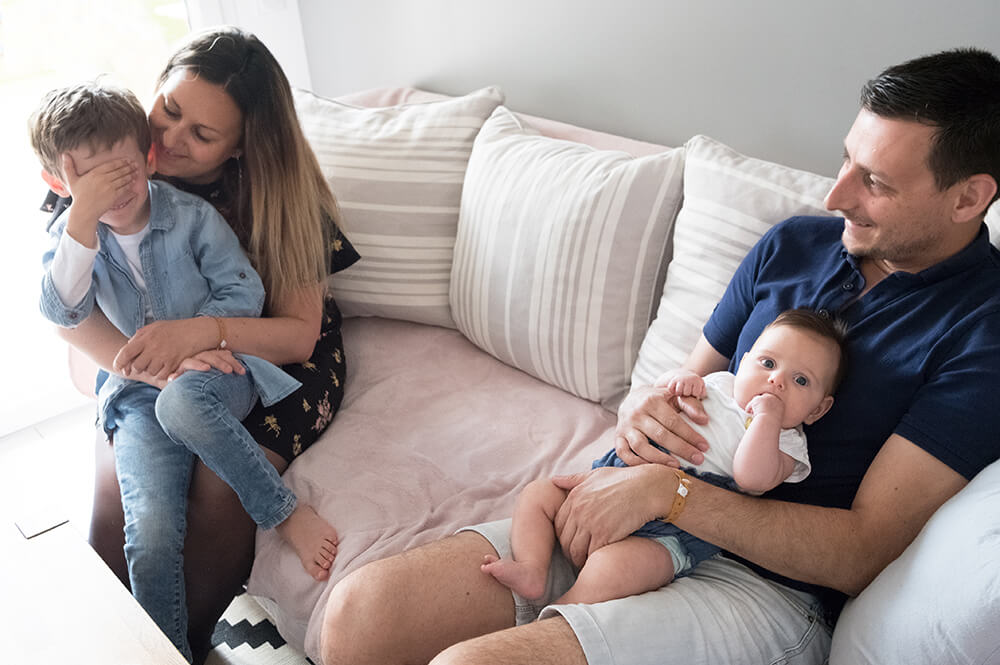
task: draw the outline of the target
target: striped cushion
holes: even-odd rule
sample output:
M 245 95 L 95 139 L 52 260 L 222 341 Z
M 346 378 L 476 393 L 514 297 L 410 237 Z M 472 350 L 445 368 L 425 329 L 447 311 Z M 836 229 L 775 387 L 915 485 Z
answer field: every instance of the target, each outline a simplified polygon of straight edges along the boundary
M 381 316 L 454 328 L 448 301 L 450 271 L 463 180 L 473 141 L 485 119 L 504 98 L 500 90 L 490 87 L 461 97 L 432 102 L 377 108 L 362 108 L 327 99 L 296 89 L 295 102 L 304 131 L 339 202 L 343 215 L 343 230 L 363 258 L 353 266 L 331 277 L 331 286 L 345 316 Z
M 633 385 L 649 385 L 663 372 L 681 365 L 699 338 L 702 329 L 744 256 L 770 226 L 790 216 L 801 214 L 828 214 L 822 201 L 834 181 L 828 178 L 742 155 L 708 137 L 697 136 L 687 141 L 684 174 L 684 204 L 678 215 L 674 236 L 674 250 L 656 317 L 643 342 L 632 378 Z
M 581 144 L 540 136 L 505 107 L 499 107 L 484 125 L 474 145 L 465 182 L 452 272 L 451 307 L 459 330 L 481 348 L 506 363 L 576 395 L 613 409 L 628 388 L 629 373 L 656 305 L 655 295 L 666 271 L 668 236 L 680 201 L 684 151 L 676 149 L 636 159 L 623 152 L 597 150 Z

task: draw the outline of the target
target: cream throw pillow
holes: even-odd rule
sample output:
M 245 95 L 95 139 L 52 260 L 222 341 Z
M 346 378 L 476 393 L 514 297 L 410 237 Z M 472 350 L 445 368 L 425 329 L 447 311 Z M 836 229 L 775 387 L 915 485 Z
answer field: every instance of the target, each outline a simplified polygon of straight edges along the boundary
M 791 216 L 832 214 L 825 209 L 823 199 L 833 183 L 832 179 L 743 155 L 706 136 L 695 136 L 687 142 L 684 172 L 684 203 L 678 215 L 674 235 L 673 253 L 656 317 L 644 339 L 632 376 L 632 386 L 649 385 L 663 372 L 680 366 L 697 342 L 704 324 L 721 298 L 732 276 L 748 251 L 771 226 Z
M 1000 462 L 993 462 L 935 513 L 899 558 L 888 565 L 862 593 L 847 603 L 834 631 L 830 660 L 830 665 L 880 665 L 892 663 L 911 665 L 938 665 L 946 663 L 966 663 L 980 665 L 1000 665 Z
M 627 391 L 629 375 L 656 304 L 655 295 L 664 275 L 669 234 L 680 202 L 683 150 L 675 149 L 639 158 L 618 151 L 598 150 L 582 144 L 540 136 L 505 107 L 499 107 L 484 125 L 473 147 L 463 193 L 449 299 L 458 329 L 474 343 L 502 361 L 580 397 L 614 408 Z
M 303 129 L 339 203 L 343 216 L 343 230 L 362 257 L 355 265 L 331 277 L 331 285 L 344 316 L 380 316 L 455 328 L 448 302 L 451 262 L 465 171 L 474 140 L 484 121 L 504 97 L 497 88 L 489 87 L 458 98 L 380 108 L 355 107 L 296 89 L 295 102 Z

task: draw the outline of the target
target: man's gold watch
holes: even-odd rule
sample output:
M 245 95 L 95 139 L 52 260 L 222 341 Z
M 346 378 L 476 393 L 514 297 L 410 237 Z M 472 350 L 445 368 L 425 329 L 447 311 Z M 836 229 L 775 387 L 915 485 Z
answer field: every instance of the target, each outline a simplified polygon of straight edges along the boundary
M 667 523 L 672 523 L 679 517 L 685 506 L 690 489 L 690 479 L 684 471 L 675 468 L 671 469 L 677 478 L 678 482 L 677 488 L 670 511 L 665 517 L 656 518 L 660 521 Z

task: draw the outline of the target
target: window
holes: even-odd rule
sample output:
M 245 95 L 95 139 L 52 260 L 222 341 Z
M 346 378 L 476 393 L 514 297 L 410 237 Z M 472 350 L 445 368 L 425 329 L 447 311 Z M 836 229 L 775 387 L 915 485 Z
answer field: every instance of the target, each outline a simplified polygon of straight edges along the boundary
M 0 279 L 6 287 L 0 331 L 0 437 L 82 404 L 87 400 L 70 383 L 67 366 L 67 347 L 37 310 L 42 254 L 47 246 L 46 215 L 38 210 L 46 189 L 39 176 L 39 166 L 27 138 L 27 118 L 46 90 L 104 75 L 132 89 L 144 103 L 151 99 L 155 80 L 177 41 L 189 31 L 185 2 L 173 0 L 106 0 L 82 3 L 77 0 L 0 0 L 0 161 L 0 206 L 6 239 L 0 246 Z

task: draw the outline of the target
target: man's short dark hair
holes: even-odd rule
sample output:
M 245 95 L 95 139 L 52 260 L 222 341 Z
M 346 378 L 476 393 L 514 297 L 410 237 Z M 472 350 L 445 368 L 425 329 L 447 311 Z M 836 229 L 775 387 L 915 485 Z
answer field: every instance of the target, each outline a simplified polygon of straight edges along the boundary
M 984 173 L 990 175 L 1000 186 L 1000 61 L 988 51 L 972 48 L 963 48 L 938 53 L 914 59 L 889 68 L 867 83 L 862 90 L 861 103 L 864 109 L 882 117 L 914 121 L 937 128 L 927 161 L 939 189 L 943 190 L 973 175 Z

